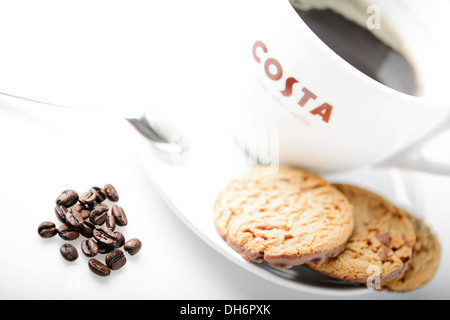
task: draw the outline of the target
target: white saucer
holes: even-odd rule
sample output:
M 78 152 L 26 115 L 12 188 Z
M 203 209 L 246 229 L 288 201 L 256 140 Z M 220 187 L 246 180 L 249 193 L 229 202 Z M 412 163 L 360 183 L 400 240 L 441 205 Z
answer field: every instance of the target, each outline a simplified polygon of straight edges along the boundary
M 189 138 L 191 147 L 185 160 L 181 163 L 174 159 L 168 159 L 159 155 L 149 142 L 136 133 L 138 138 L 134 139 L 137 152 L 148 174 L 154 183 L 157 190 L 182 221 L 197 235 L 225 257 L 252 273 L 272 282 L 303 292 L 328 295 L 359 295 L 371 292 L 371 290 L 355 285 L 334 280 L 301 266 L 282 271 L 264 264 L 246 262 L 239 254 L 229 247 L 217 233 L 213 221 L 213 206 L 216 195 L 228 181 L 244 170 L 252 166 L 227 132 L 221 125 L 214 121 L 194 121 L 194 115 L 192 119 L 183 118 L 183 123 L 191 123 L 193 128 L 183 131 Z M 415 196 L 417 192 L 412 175 L 392 169 L 375 168 L 363 168 L 352 172 L 323 176 L 332 182 L 353 183 L 377 192 L 398 205 L 413 212 L 420 212 L 419 198 Z

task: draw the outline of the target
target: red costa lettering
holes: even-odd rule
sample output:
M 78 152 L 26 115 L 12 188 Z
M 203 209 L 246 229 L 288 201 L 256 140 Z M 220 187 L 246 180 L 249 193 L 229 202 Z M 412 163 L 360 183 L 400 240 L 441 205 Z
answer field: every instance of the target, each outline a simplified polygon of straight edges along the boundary
M 299 83 L 295 78 L 291 77 L 286 80 L 286 88 L 280 93 L 284 96 L 287 97 L 292 95 L 293 87 L 293 86 L 295 83 Z
M 278 81 L 282 79 L 283 75 L 283 68 L 280 62 L 274 58 L 270 57 L 265 60 L 264 67 L 265 72 L 268 78 L 274 81 Z M 329 123 L 334 107 L 326 102 L 309 112 L 313 115 L 321 117 L 325 123 Z M 304 86 L 303 86 L 301 90 L 303 94 L 298 103 L 302 108 L 306 106 L 309 101 L 313 101 L 317 99 L 317 95 Z M 288 77 L 285 81 L 285 88 L 279 92 L 285 97 L 292 97 L 294 85 L 300 81 L 293 77 Z M 267 47 L 262 41 L 256 41 L 253 46 L 253 57 L 257 63 L 261 63 L 261 59 L 257 52 L 261 50 L 265 54 L 269 53 Z
M 309 100 L 312 99 L 314 100 L 318 97 L 310 91 L 305 87 L 304 88 L 303 86 L 302 91 L 304 94 L 300 101 L 297 103 L 302 107 L 304 107 Z
M 321 116 L 323 121 L 327 123 L 328 123 L 331 116 L 332 111 L 333 107 L 327 103 L 324 103 L 324 104 L 313 110 L 310 113 L 314 115 L 318 115 Z
M 260 59 L 258 55 L 257 54 L 257 49 L 260 48 L 262 49 L 264 53 L 267 53 L 268 51 L 266 45 L 261 41 L 256 41 L 253 47 L 253 55 L 255 60 L 259 63 L 260 63 Z
M 277 60 L 273 58 L 268 58 L 265 64 L 265 71 L 267 76 L 272 80 L 277 81 L 281 79 L 283 75 L 283 70 L 281 65 Z M 270 67 L 273 66 L 277 69 L 276 73 L 272 73 L 270 70 Z

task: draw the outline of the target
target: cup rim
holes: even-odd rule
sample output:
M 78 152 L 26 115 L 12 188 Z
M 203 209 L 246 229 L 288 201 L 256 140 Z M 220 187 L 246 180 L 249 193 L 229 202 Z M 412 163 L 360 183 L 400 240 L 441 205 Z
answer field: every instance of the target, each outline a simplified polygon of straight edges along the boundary
M 307 31 L 312 37 L 321 51 L 325 52 L 329 57 L 337 61 L 351 74 L 355 77 L 357 77 L 378 90 L 383 92 L 383 93 L 391 95 L 398 99 L 401 99 L 418 105 L 441 108 L 450 106 L 450 100 L 444 101 L 441 99 L 436 99 L 429 97 L 423 97 L 410 95 L 399 91 L 388 86 L 370 77 L 352 65 L 323 42 L 303 20 L 297 13 L 295 9 L 292 5 L 289 0 L 285 0 L 284 4 L 289 12 L 289 18 L 299 27 Z

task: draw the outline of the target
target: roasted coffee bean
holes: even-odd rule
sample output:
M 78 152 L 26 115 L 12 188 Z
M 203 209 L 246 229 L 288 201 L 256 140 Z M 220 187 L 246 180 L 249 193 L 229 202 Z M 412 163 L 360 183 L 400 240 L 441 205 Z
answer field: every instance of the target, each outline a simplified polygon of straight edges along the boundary
M 118 226 L 126 226 L 128 223 L 127 217 L 123 209 L 119 206 L 115 204 L 114 204 L 111 211 L 112 211 L 112 214 Z
M 119 196 L 115 188 L 110 184 L 106 184 L 104 187 L 104 190 L 106 194 L 106 196 L 109 200 L 113 202 L 117 202 L 119 200 Z
M 61 238 L 65 240 L 71 241 L 77 239 L 79 236 L 79 231 L 75 228 L 67 224 L 62 224 L 58 229 L 58 233 Z
M 110 245 L 105 245 L 99 242 L 97 244 L 99 248 L 99 253 L 104 254 L 112 252 L 115 248 L 116 250 L 115 244 L 116 243 L 114 243 Z
M 123 234 L 119 232 L 114 232 L 115 236 L 116 236 L 115 247 L 115 248 L 119 248 L 123 246 L 125 243 L 125 238 Z
M 121 269 L 126 263 L 127 260 L 124 254 L 121 250 L 115 250 L 107 254 L 105 260 L 106 264 L 110 269 L 115 270 Z
M 78 201 L 79 197 L 76 191 L 72 190 L 65 190 L 57 197 L 56 202 L 57 205 L 62 205 L 67 208 L 71 207 L 73 205 Z
M 96 259 L 95 258 L 91 258 L 88 262 L 89 267 L 91 271 L 97 275 L 102 276 L 109 276 L 111 272 L 111 269 Z
M 113 216 L 109 215 L 108 215 L 105 221 L 106 226 L 113 231 L 115 231 L 116 225 L 115 218 Z
M 109 208 L 104 204 L 95 204 L 92 209 L 91 213 L 90 214 L 90 221 L 96 225 L 100 225 L 104 223 L 108 216 L 108 212 Z
M 96 194 L 96 202 L 100 203 L 107 199 L 105 191 L 101 188 L 99 187 L 93 187 L 89 190 Z
M 100 227 L 98 227 L 94 230 L 93 235 L 94 239 L 100 244 L 106 246 L 116 245 L 115 244 L 116 237 L 113 231 L 108 228 L 108 227 L 104 225 Z
M 78 257 L 78 253 L 76 248 L 70 244 L 63 244 L 60 249 L 61 255 L 68 261 L 75 261 Z
M 57 205 L 55 208 L 55 212 L 57 219 L 63 223 L 67 223 L 65 216 L 68 210 L 67 208 L 62 205 Z
M 81 235 L 87 238 L 89 238 L 93 237 L 93 232 L 95 228 L 95 225 L 89 221 L 87 220 L 85 220 L 83 226 L 79 227 L 78 229 Z
M 118 191 L 110 184 L 106 184 L 103 189 L 96 186 L 91 188 L 80 196 L 73 190 L 68 189 L 61 193 L 56 200 L 55 212 L 57 217 L 63 223 L 58 229 L 53 222 L 43 222 L 38 229 L 38 234 L 46 239 L 57 234 L 64 240 L 76 240 L 80 234 L 87 238 L 81 244 L 81 249 L 84 255 L 91 258 L 88 263 L 90 269 L 96 274 L 102 276 L 109 276 L 112 270 L 119 270 L 128 262 L 124 252 L 117 249 L 122 247 L 131 255 L 135 255 L 141 250 L 142 244 L 139 239 L 132 239 L 126 242 L 124 235 L 120 232 L 114 232 L 117 225 L 125 226 L 129 223 L 123 208 L 114 203 L 111 209 L 111 214 L 108 214 L 110 208 L 103 203 L 106 199 L 116 203 L 119 199 Z M 60 249 L 62 256 L 69 261 L 75 261 L 78 257 L 78 253 L 75 247 L 69 244 L 64 244 Z M 93 257 L 100 253 L 106 254 L 105 264 Z
M 66 213 L 65 217 L 68 224 L 76 228 L 78 228 L 82 227 L 84 223 L 84 219 L 82 218 L 81 214 L 77 212 L 70 209 L 66 212 Z
M 96 242 L 92 239 L 87 239 L 89 240 L 84 240 L 81 245 L 82 252 L 83 252 L 85 256 L 89 257 L 93 257 L 97 255 L 99 252 L 99 248 Z
M 86 208 L 83 204 L 78 203 L 69 209 L 72 211 L 79 214 L 83 219 L 85 219 L 89 218 L 90 214 L 90 210 Z
M 138 253 L 140 250 L 142 246 L 142 244 L 140 240 L 138 239 L 131 239 L 127 241 L 124 246 L 124 250 L 130 254 L 130 255 L 134 255 Z
M 81 195 L 78 200 L 81 203 L 87 205 L 93 205 L 96 200 L 96 192 L 93 192 L 90 190 Z
M 106 212 L 110 209 L 109 208 L 106 204 L 100 203 L 95 203 L 91 208 L 91 212 L 94 211 L 94 213 L 102 212 Z
M 58 233 L 58 231 L 54 223 L 52 222 L 44 222 L 39 225 L 38 230 L 39 235 L 44 238 L 50 238 L 54 236 Z

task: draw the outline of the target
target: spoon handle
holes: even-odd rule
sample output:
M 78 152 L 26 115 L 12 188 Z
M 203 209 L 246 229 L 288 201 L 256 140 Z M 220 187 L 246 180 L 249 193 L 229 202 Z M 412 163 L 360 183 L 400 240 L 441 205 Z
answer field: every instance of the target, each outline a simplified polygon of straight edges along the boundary
M 152 143 L 155 147 L 161 151 L 175 155 L 180 154 L 184 154 L 187 150 L 187 146 L 185 143 L 181 144 L 180 141 L 174 141 L 157 130 L 151 123 L 148 118 L 149 114 L 146 112 L 141 115 L 137 117 L 126 117 L 122 115 L 120 116 L 126 120 L 141 134 Z M 90 110 L 85 108 L 68 106 L 40 101 L 19 96 L 7 93 L 1 92 L 0 91 L 0 95 L 6 96 L 12 98 L 30 102 L 43 105 L 69 109 L 76 110 L 84 110 L 82 111 Z M 109 112 L 107 111 L 101 111 L 104 112 Z

